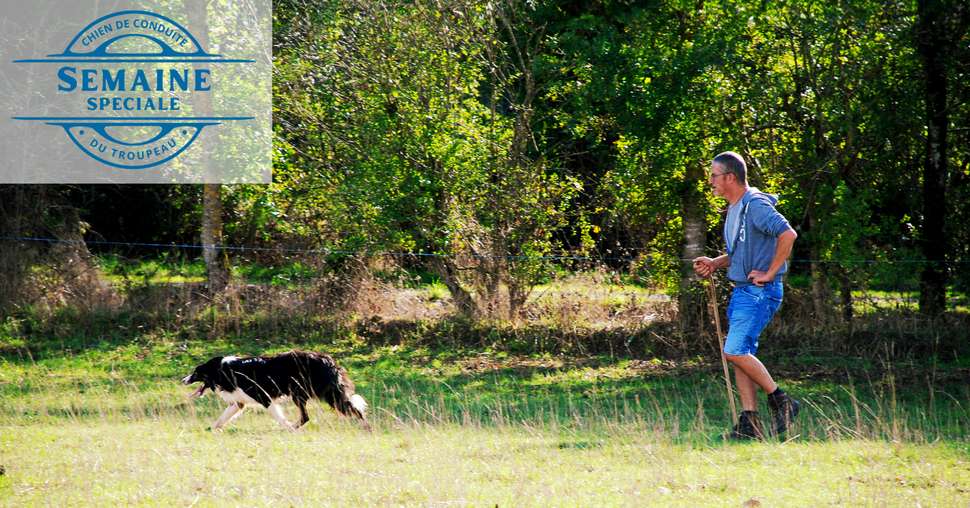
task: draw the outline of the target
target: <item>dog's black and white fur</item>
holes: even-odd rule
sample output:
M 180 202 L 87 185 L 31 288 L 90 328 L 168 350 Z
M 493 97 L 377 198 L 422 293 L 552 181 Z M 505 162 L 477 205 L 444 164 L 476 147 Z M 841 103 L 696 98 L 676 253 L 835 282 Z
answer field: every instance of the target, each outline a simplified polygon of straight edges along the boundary
M 342 415 L 358 418 L 365 428 L 369 429 L 365 414 L 367 405 L 363 397 L 355 393 L 354 385 L 343 368 L 338 366 L 330 355 L 301 351 L 290 351 L 279 355 L 241 358 L 235 356 L 215 357 L 195 368 L 193 372 L 182 380 L 185 385 L 199 382 L 203 385 L 192 393 L 191 397 L 201 397 L 207 388 L 215 392 L 230 405 L 213 425 L 213 429 L 218 430 L 242 414 L 247 406 L 260 405 L 268 409 L 274 418 L 287 429 L 295 430 L 309 421 L 306 404 L 310 398 L 316 398 L 326 402 Z M 291 424 L 283 414 L 280 403 L 284 398 L 290 398 L 300 410 L 300 421 L 295 425 Z

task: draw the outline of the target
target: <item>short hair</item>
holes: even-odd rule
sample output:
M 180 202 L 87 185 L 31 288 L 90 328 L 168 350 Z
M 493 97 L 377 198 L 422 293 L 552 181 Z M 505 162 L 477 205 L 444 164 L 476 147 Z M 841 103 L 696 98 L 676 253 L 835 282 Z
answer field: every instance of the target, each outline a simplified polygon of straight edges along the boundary
M 742 156 L 735 152 L 731 151 L 727 151 L 719 154 L 711 162 L 720 164 L 724 167 L 726 172 L 733 173 L 736 177 L 739 183 L 746 183 L 746 165 Z

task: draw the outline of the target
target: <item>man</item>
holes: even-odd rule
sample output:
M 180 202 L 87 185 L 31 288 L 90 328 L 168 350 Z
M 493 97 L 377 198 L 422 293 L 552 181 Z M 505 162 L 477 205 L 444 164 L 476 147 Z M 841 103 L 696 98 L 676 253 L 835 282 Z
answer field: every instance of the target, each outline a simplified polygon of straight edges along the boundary
M 797 234 L 774 206 L 778 198 L 748 186 L 744 159 L 736 152 L 725 152 L 716 156 L 712 162 L 709 182 L 715 195 L 725 199 L 730 203 L 724 230 L 727 253 L 716 258 L 700 257 L 693 260 L 693 267 L 698 276 L 709 277 L 719 268 L 727 268 L 727 277 L 734 286 L 727 312 L 729 326 L 724 348 L 725 358 L 734 365 L 736 382 L 743 410 L 730 436 L 735 439 L 763 438 L 764 434 L 757 411 L 757 387 L 768 393 L 768 403 L 773 414 L 776 434 L 783 437 L 799 410 L 799 402 L 791 398 L 776 384 L 767 370 L 755 355 L 758 347 L 758 337 L 781 304 L 783 296 L 782 275 L 787 271 L 787 261 Z

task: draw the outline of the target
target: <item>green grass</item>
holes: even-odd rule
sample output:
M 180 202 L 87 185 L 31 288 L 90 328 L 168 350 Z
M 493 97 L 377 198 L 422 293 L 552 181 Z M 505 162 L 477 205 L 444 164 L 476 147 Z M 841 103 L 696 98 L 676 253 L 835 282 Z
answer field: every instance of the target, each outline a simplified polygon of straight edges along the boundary
M 743 444 L 724 442 L 722 433 L 730 424 L 717 362 L 702 358 L 633 360 L 600 356 L 519 355 L 502 350 L 431 347 L 418 344 L 372 345 L 356 337 L 308 333 L 299 341 L 233 335 L 212 339 L 130 325 L 90 337 L 67 329 L 47 338 L 27 337 L 9 320 L 0 331 L 0 446 L 0 505 L 265 505 L 429 505 L 739 505 L 752 498 L 770 507 L 833 504 L 953 506 L 970 502 L 970 388 L 959 382 L 931 382 L 920 377 L 918 365 L 907 371 L 862 370 L 849 359 L 843 365 L 853 376 L 797 376 L 779 380 L 806 403 L 792 441 Z M 223 434 L 207 431 L 223 407 L 212 395 L 192 402 L 178 379 L 211 354 L 280 352 L 293 347 L 331 352 L 345 366 L 372 407 L 373 433 L 367 433 L 318 404 L 311 405 L 311 423 L 299 433 L 284 432 L 264 411 L 248 411 Z M 776 359 L 766 352 L 765 361 L 798 373 L 826 358 Z
M 865 291 L 852 291 L 854 312 L 861 314 L 875 314 L 885 310 L 893 311 L 906 310 L 914 312 L 919 311 L 919 293 L 915 291 L 901 291 L 867 290 Z M 967 299 L 965 295 L 948 290 L 947 298 L 951 312 L 970 313 L 970 308 L 967 304 Z
M 156 259 L 141 259 L 133 260 L 110 254 L 96 256 L 96 261 L 105 278 L 116 285 L 133 284 L 149 285 L 156 284 L 199 283 L 206 281 L 206 266 L 201 258 L 188 259 L 180 256 L 162 256 Z M 235 263 L 232 267 L 232 276 L 245 283 L 292 287 L 309 284 L 320 275 L 320 271 L 298 261 L 294 261 L 274 266 L 269 266 L 253 263 Z
M 870 505 L 883 506 L 964 506 L 970 497 L 967 454 L 942 444 L 919 445 L 860 441 L 733 445 L 688 445 L 672 443 L 662 435 L 636 428 L 622 428 L 608 434 L 589 434 L 514 426 L 403 425 L 384 428 L 369 434 L 328 418 L 295 435 L 280 431 L 268 417 L 244 419 L 234 430 L 218 434 L 203 430 L 207 418 L 189 417 L 114 422 L 95 419 L 42 425 L 1 427 L 0 450 L 8 473 L 0 479 L 0 504 L 21 506 L 126 505 L 177 506 L 273 505 L 314 506 L 434 505 L 491 506 L 739 506 L 752 498 L 767 506 Z
M 426 289 L 429 301 L 436 301 L 443 300 L 450 297 L 449 291 L 444 283 L 437 281 L 427 284 Z
M 204 262 L 200 259 L 189 260 L 179 256 L 162 256 L 156 259 L 144 259 L 132 260 L 110 254 L 95 256 L 95 261 L 106 279 L 116 285 L 133 284 L 146 284 L 200 283 L 205 281 L 206 271 Z

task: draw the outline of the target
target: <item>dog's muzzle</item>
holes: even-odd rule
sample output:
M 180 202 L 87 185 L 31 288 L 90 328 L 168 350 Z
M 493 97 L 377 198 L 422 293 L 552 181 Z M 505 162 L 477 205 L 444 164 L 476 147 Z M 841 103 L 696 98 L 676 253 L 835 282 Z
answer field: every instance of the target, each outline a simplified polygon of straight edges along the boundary
M 206 384 L 204 382 L 199 388 L 192 392 L 189 396 L 189 398 L 197 398 L 202 396 L 206 388 Z M 187 385 L 193 383 L 193 378 L 192 380 L 193 375 L 189 375 L 182 379 L 183 384 Z

